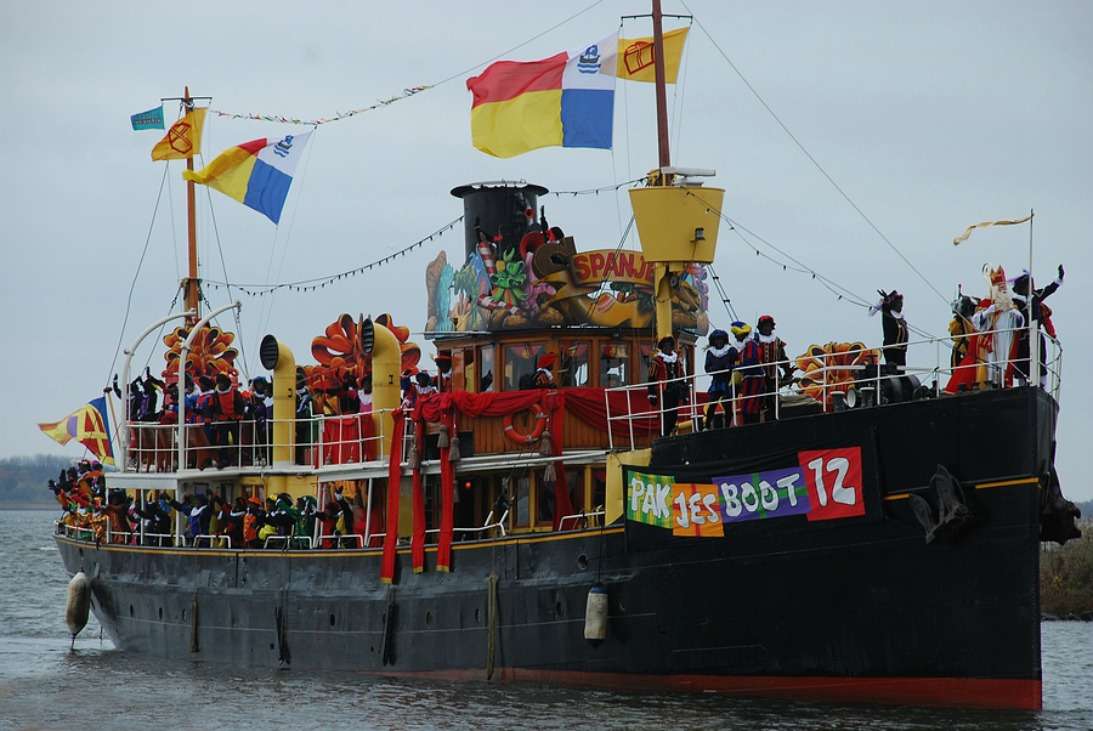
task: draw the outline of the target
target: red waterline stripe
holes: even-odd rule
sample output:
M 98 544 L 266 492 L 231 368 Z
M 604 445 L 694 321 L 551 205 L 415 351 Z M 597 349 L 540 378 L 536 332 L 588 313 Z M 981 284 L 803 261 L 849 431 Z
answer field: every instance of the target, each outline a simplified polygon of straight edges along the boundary
M 506 682 L 526 682 L 637 691 L 713 692 L 736 695 L 771 696 L 829 701 L 1032 710 L 1042 708 L 1042 680 L 929 677 L 821 677 L 679 675 L 652 675 L 510 668 L 498 668 L 493 678 Z M 416 672 L 383 671 L 380 675 L 466 681 L 480 681 L 486 678 L 483 669 L 454 669 Z

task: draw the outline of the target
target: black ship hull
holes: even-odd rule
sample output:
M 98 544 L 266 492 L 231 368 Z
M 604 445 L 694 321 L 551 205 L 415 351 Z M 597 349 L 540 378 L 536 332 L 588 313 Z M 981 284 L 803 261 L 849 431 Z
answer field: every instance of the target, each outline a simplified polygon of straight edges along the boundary
M 92 579 L 94 612 L 119 649 L 166 658 L 191 658 L 237 665 L 564 683 L 656 690 L 680 689 L 854 700 L 1039 708 L 1041 693 L 1038 574 L 1040 487 L 1050 468 L 1056 404 L 1039 390 L 1016 390 L 881 407 L 680 437 L 657 443 L 649 470 L 672 471 L 681 477 L 761 469 L 802 449 L 860 446 L 865 512 L 842 520 L 811 522 L 803 515 L 732 525 L 721 539 L 679 538 L 660 528 L 629 522 L 597 529 L 455 544 L 452 573 L 435 573 L 431 551 L 423 574 L 412 574 L 408 550 L 401 554 L 397 584 L 380 584 L 380 550 L 279 551 L 145 548 L 95 545 L 57 537 L 67 571 L 83 570 Z M 960 535 L 928 542 L 911 509 L 911 493 L 933 500 L 929 479 L 941 463 L 962 481 L 974 520 Z M 584 640 L 586 596 L 595 582 L 608 587 L 608 637 L 599 643 Z

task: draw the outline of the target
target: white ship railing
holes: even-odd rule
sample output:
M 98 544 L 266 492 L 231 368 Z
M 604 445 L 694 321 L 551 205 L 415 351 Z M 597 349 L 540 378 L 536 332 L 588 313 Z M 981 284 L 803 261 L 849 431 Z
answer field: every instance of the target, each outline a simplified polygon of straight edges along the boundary
M 1000 359 L 997 367 L 982 360 L 966 365 L 951 366 L 949 359 L 956 341 L 1010 332 L 1014 339 L 1028 329 L 1002 329 L 911 341 L 906 344 L 910 353 L 910 346 L 933 345 L 934 364 L 909 363 L 905 366 L 882 365 L 884 346 L 880 346 L 803 356 L 821 362 L 821 367 L 804 373 L 797 368 L 797 358 L 762 363 L 757 365 L 604 389 L 610 449 L 631 449 L 647 445 L 649 435 L 663 435 L 666 425 L 671 432 L 682 422 L 689 423 L 691 430 L 699 430 L 703 412 L 712 402 L 699 403 L 697 382 L 718 375 L 729 375 L 730 396 L 719 400 L 727 426 L 743 426 L 742 415 L 751 400 L 758 400 L 763 421 L 783 419 L 783 401 L 791 398 L 804 399 L 820 404 L 823 412 L 844 409 L 835 405 L 836 395 L 852 389 L 872 406 L 885 405 L 884 384 L 911 376 L 934 379 L 929 386 L 935 399 L 941 397 L 944 386 L 942 379 L 964 369 L 986 369 L 987 381 L 977 381 L 977 388 L 1003 388 L 1006 371 L 1012 366 L 1027 366 L 1029 358 Z M 1041 332 L 1050 349 L 1039 369 L 1040 384 L 1058 403 L 1061 395 L 1062 347 L 1057 339 Z M 765 375 L 773 368 L 778 386 L 753 394 L 741 394 L 735 375 Z M 675 407 L 667 409 L 664 396 L 667 386 L 677 382 L 686 394 Z M 613 410 L 609 396 L 612 392 L 625 394 L 626 411 Z M 859 356 L 872 357 L 873 363 L 852 365 L 845 362 Z M 1024 385 L 1025 381 L 1021 373 L 1014 371 L 1013 385 Z M 793 375 L 788 381 L 782 378 L 783 366 L 788 366 Z M 819 388 L 820 398 L 816 399 L 803 392 Z M 655 402 L 649 399 L 650 394 L 657 394 Z

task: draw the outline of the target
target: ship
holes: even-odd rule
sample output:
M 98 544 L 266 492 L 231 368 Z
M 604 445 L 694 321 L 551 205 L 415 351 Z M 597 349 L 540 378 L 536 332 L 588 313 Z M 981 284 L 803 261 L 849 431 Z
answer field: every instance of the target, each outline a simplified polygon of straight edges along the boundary
M 337 491 L 364 509 L 362 529 L 272 535 L 257 545 L 235 545 L 223 531 L 189 536 L 180 513 L 168 533 L 110 528 L 105 538 L 59 522 L 55 539 L 67 573 L 89 578 L 92 611 L 118 650 L 174 661 L 193 660 L 242 667 L 464 680 L 517 681 L 661 692 L 701 692 L 829 700 L 1036 709 L 1042 700 L 1038 566 L 1041 540 L 1067 540 L 1074 528 L 1053 467 L 1060 388 L 1058 353 L 1044 359 L 1048 380 L 946 393 L 950 340 L 918 342 L 916 349 L 947 354 L 922 369 L 881 365 L 881 348 L 818 346 L 784 364 L 802 376 L 755 395 L 733 390 L 718 429 L 705 420 L 700 338 L 710 329 L 703 275 L 716 250 L 724 191 L 709 184 L 713 171 L 672 167 L 668 145 L 659 2 L 653 14 L 659 131 L 657 168 L 630 191 L 641 249 L 579 250 L 576 237 L 546 223 L 540 204 L 548 188 L 521 181 L 472 182 L 450 191 L 463 205 L 464 261 L 456 270 L 442 253 L 426 268 L 427 338 L 450 367 L 438 377 L 440 388 L 404 405 L 404 379 L 418 365 L 422 350 L 391 314 L 338 316 L 309 344 L 315 365 L 298 364 L 290 346 L 270 333 L 261 342 L 261 363 L 272 375 L 272 414 L 262 421 L 236 422 L 225 446 L 209 445 L 206 425 L 186 419 L 184 398 L 173 422 L 139 422 L 126 406 L 120 431 L 120 469 L 107 475 L 108 486 L 142 505 L 155 493 L 176 499 L 213 492 L 230 500 L 311 496 L 325 509 Z M 233 334 L 210 324 L 213 317 L 239 304 L 203 312 L 195 243 L 193 182 L 189 182 L 190 264 L 183 311 L 149 325 L 141 340 L 173 320 L 180 324 L 166 336 L 164 379 L 176 383 L 233 367 Z M 649 364 L 664 336 L 674 336 L 684 369 L 674 410 L 651 398 L 673 384 L 648 379 Z M 348 377 L 372 387 L 369 412 L 339 409 L 329 390 Z M 742 423 L 744 399 L 762 399 L 759 423 Z M 549 371 L 547 387 L 530 379 L 540 370 Z

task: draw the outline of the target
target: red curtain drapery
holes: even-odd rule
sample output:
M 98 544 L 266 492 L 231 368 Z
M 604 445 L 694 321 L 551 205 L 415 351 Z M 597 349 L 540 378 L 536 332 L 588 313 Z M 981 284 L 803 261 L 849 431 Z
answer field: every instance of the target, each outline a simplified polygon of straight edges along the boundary
M 387 488 L 386 533 L 384 537 L 381 570 L 381 582 L 390 584 L 394 582 L 397 556 L 398 521 L 401 472 L 402 439 L 404 416 L 401 411 L 397 410 L 392 415 L 393 423 L 389 461 L 388 484 Z

